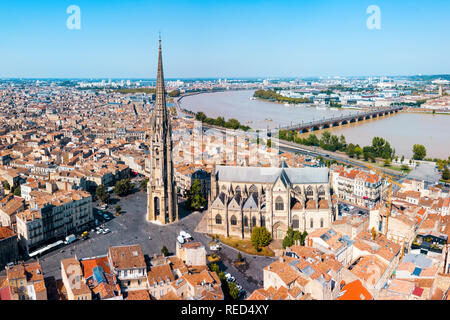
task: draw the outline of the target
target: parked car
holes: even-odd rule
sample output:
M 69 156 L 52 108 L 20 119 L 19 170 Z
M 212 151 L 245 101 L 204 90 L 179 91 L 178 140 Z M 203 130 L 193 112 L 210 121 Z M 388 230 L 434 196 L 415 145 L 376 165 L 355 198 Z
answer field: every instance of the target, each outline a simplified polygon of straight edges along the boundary
M 103 230 L 103 234 L 106 234 L 111 232 L 111 230 L 107 228 Z
M 184 237 L 180 236 L 179 237 L 178 235 L 177 240 L 180 244 L 183 244 L 185 241 Z
M 220 244 L 214 244 L 210 245 L 210 250 L 215 251 L 217 251 L 221 249 L 221 248 Z
M 229 282 L 234 282 L 235 280 L 235 279 L 230 273 L 226 273 L 225 276 L 226 280 Z
M 103 217 L 105 220 L 109 220 L 110 218 L 108 214 L 104 214 Z
M 183 238 L 187 238 L 185 237 L 189 234 L 188 233 L 182 230 L 181 230 L 179 235 L 183 237 Z
M 65 244 L 69 244 L 75 241 L 76 240 L 76 236 L 73 234 L 70 235 L 66 237 L 64 242 Z

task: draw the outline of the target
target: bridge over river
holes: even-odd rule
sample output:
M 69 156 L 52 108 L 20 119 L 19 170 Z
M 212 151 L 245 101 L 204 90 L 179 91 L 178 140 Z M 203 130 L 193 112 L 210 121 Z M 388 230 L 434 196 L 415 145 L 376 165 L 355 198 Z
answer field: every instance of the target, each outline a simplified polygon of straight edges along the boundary
M 403 106 L 393 107 L 373 110 L 362 112 L 356 114 L 319 120 L 308 122 L 304 122 L 294 125 L 284 127 L 280 127 L 279 130 L 295 131 L 300 134 L 303 133 L 321 130 L 323 129 L 345 125 L 346 124 L 359 122 L 375 118 L 383 117 L 383 116 L 396 113 L 403 109 Z

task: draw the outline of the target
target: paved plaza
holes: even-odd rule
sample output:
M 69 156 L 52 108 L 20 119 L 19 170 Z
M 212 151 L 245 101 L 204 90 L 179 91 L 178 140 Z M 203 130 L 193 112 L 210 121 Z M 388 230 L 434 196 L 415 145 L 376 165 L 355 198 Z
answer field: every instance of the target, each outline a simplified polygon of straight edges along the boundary
M 60 260 L 76 255 L 78 259 L 97 256 L 106 254 L 110 246 L 140 244 L 147 259 L 155 254 L 161 254 L 161 248 L 165 245 L 171 254 L 175 254 L 176 238 L 182 229 L 193 236 L 194 241 L 198 241 L 205 245 L 208 255 L 210 252 L 208 244 L 211 240 L 205 233 L 205 228 L 201 226 L 197 227 L 202 218 L 208 212 L 195 212 L 187 214 L 180 210 L 181 219 L 173 224 L 164 226 L 146 221 L 146 192 L 139 191 L 125 197 L 112 199 L 115 203 L 107 209 L 113 219 L 104 222 L 104 226 L 110 229 L 111 233 L 98 235 L 94 232 L 89 232 L 89 240 L 80 240 L 43 255 L 38 259 L 41 263 L 46 277 L 61 278 Z M 237 283 L 241 285 L 248 294 L 255 289 L 263 286 L 263 268 L 275 260 L 274 258 L 264 257 L 256 257 L 242 253 L 243 257 L 248 261 L 248 268 L 243 272 L 239 271 L 233 264 L 238 254 L 238 250 L 223 245 L 219 253 L 224 271 L 231 273 L 236 279 Z M 113 213 L 115 205 L 120 205 L 123 213 L 119 216 L 115 217 Z M 96 207 L 94 211 L 98 212 Z

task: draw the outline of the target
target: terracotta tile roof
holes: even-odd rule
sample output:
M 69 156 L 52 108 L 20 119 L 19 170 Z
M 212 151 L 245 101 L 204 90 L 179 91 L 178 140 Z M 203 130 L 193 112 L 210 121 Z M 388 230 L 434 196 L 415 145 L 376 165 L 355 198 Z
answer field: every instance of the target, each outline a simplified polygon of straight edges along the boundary
M 83 272 L 83 274 L 86 279 L 90 278 L 93 274 L 93 269 L 97 266 L 103 267 L 102 268 L 105 273 L 111 274 L 111 270 L 109 264 L 107 256 L 103 256 L 105 257 L 97 257 L 92 259 L 88 259 L 82 260 L 80 261 Z
M 371 300 L 374 298 L 373 297 L 370 293 L 363 285 L 359 279 L 345 285 L 341 290 L 341 295 L 339 296 L 337 300 Z
M 126 300 L 151 300 L 149 292 L 146 290 L 136 290 L 132 291 L 128 291 L 127 296 L 125 299 Z
M 0 240 L 6 239 L 16 235 L 16 234 L 13 230 L 8 227 L 0 227 Z
M 109 256 L 114 268 L 119 269 L 145 268 L 146 268 L 146 264 L 141 247 L 140 245 L 133 245 L 131 246 L 122 246 L 110 247 L 109 252 Z
M 182 300 L 182 298 L 178 296 L 171 290 L 171 291 L 160 298 L 160 300 Z
M 151 269 L 147 274 L 147 276 L 148 282 L 150 286 L 154 284 L 155 282 L 158 284 L 162 281 L 166 282 L 170 280 L 170 282 L 175 280 L 172 270 L 169 264 L 163 264 L 165 265 L 155 266 L 151 267 Z

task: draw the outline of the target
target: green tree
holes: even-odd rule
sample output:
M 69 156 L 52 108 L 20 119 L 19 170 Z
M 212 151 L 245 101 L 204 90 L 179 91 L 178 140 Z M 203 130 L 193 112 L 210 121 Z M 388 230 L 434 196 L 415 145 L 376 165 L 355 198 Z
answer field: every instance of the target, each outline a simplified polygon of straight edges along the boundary
M 21 195 L 21 187 L 20 185 L 16 187 L 13 192 L 14 195 L 20 197 Z
M 119 215 L 120 214 L 122 209 L 120 205 L 116 205 L 115 207 L 115 211 L 116 215 Z
M 236 283 L 232 282 L 228 282 L 229 294 L 230 295 L 232 299 L 237 300 L 239 298 L 240 292 L 239 288 L 237 287 Z
M 271 148 L 272 144 L 271 139 L 267 139 L 267 147 Z
M 209 267 L 212 272 L 216 272 L 218 274 L 220 272 L 220 268 L 218 264 L 214 263 L 212 263 Z
M 268 230 L 264 227 L 255 227 L 252 229 L 251 238 L 251 242 L 255 249 L 259 251 L 261 248 L 266 246 L 270 244 L 271 240 L 271 235 Z
M 351 143 L 347 146 L 346 151 L 347 155 L 352 158 L 354 157 L 355 153 L 355 146 Z
M 116 184 L 114 188 L 114 192 L 118 195 L 120 196 L 124 196 L 130 194 L 133 188 L 133 186 L 130 180 L 131 179 L 123 179 L 119 181 Z
M 358 160 L 360 158 L 363 152 L 362 148 L 358 145 L 354 148 L 354 152 Z
M 180 95 L 180 91 L 177 89 L 174 90 L 168 93 L 169 96 L 172 97 L 178 97 Z
M 196 120 L 200 121 L 205 122 L 206 118 L 207 119 L 206 115 L 202 112 L 198 112 L 196 115 Z
M 415 144 L 414 143 L 413 150 L 413 159 L 416 160 L 422 160 L 425 158 L 426 154 L 426 149 L 423 145 Z
M 4 181 L 3 185 L 5 189 L 6 190 L 10 190 L 11 189 L 10 185 L 8 181 Z
M 241 262 L 243 259 L 241 252 L 239 252 L 237 257 L 237 261 Z
M 107 192 L 106 187 L 102 184 L 96 188 L 96 194 L 97 198 L 99 198 L 103 203 L 107 203 L 110 197 L 109 193 Z
M 409 169 L 409 166 L 405 164 L 401 165 L 401 170 L 405 170 L 405 171 Z
M 384 160 L 384 165 L 385 167 L 389 167 L 391 164 L 391 162 L 389 158 L 388 158 Z
M 448 167 L 445 167 L 443 170 L 442 175 L 442 179 L 445 180 L 450 180 L 450 171 Z
M 237 119 L 232 118 L 230 119 L 225 123 L 225 127 L 230 128 L 235 130 L 240 128 L 241 124 L 240 123 Z
M 169 251 L 165 245 L 164 245 L 161 250 L 161 253 L 164 255 L 162 256 L 167 256 L 169 255 Z
M 403 154 L 401 158 L 401 163 L 403 163 L 405 158 Z
M 148 181 L 149 183 L 149 178 L 146 178 L 142 180 L 140 184 L 140 188 L 143 190 L 145 190 L 147 187 Z
M 206 200 L 202 192 L 201 188 L 201 184 L 199 180 L 195 179 L 193 184 L 192 184 L 191 188 L 188 192 L 188 198 L 187 203 L 189 208 L 193 210 L 198 210 L 202 207 L 206 206 Z

